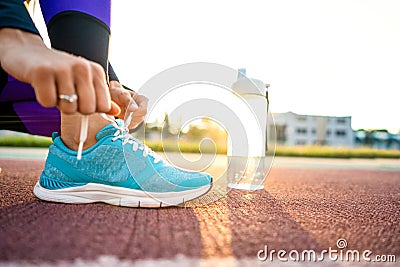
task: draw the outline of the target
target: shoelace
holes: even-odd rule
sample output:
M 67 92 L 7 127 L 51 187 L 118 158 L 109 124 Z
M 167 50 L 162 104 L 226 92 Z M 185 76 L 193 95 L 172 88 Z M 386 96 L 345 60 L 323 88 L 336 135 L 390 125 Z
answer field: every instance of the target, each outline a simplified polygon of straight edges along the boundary
M 120 126 L 117 124 L 115 120 L 111 119 L 104 114 L 101 114 L 102 117 L 111 123 L 117 130 L 114 134 L 114 138 L 112 140 L 113 142 L 119 139 L 122 139 L 122 145 L 126 145 L 128 143 L 132 145 L 132 149 L 133 151 L 137 151 L 138 149 L 143 151 L 142 155 L 146 158 L 149 154 L 150 155 L 154 158 L 154 163 L 158 163 L 161 159 L 159 155 L 158 155 L 147 146 L 144 144 L 135 139 L 129 132 L 129 130 L 128 126 L 130 125 L 132 118 L 133 113 L 131 112 L 128 116 L 127 120 Z
M 112 140 L 113 142 L 118 139 L 123 139 L 123 145 L 126 145 L 128 143 L 132 145 L 132 150 L 135 151 L 139 150 L 143 150 L 143 157 L 150 155 L 154 158 L 154 163 L 158 163 L 161 159 L 157 154 L 144 144 L 136 140 L 133 136 L 129 134 L 129 130 L 128 126 L 129 126 L 132 119 L 133 112 L 130 112 L 126 121 L 125 120 L 122 126 L 118 125 L 115 120 L 111 119 L 104 113 L 99 113 L 103 118 L 111 123 L 117 130 L 114 134 L 115 137 Z M 86 141 L 88 128 L 88 115 L 83 115 L 81 120 L 80 140 L 77 155 L 77 159 L 81 161 L 84 142 Z M 134 101 L 132 104 L 138 106 Z

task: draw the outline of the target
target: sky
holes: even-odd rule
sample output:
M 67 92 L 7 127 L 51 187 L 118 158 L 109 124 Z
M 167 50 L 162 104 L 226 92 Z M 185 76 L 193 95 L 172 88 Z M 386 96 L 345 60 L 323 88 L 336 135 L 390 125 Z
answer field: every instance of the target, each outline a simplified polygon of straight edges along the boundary
M 269 84 L 270 107 L 273 112 L 285 112 L 290 111 L 302 114 L 340 116 L 352 116 L 352 129 L 367 128 L 384 128 L 397 133 L 400 129 L 398 101 L 400 94 L 400 0 L 249 0 L 245 1 L 227 0 L 212 0 L 192 1 L 176 0 L 160 1 L 114 0 L 112 4 L 111 25 L 110 59 L 122 83 L 134 89 L 138 89 L 156 74 L 174 66 L 192 62 L 210 62 L 224 65 L 234 69 L 246 68 L 248 77 L 260 79 Z
M 138 88 L 154 75 L 170 67 L 191 62 L 211 62 L 225 65 L 232 68 L 246 68 L 248 77 L 260 79 L 271 85 L 269 92 L 272 112 L 292 111 L 297 113 L 315 115 L 352 116 L 352 128 L 386 128 L 393 132 L 400 131 L 399 106 L 400 88 L 400 1 L 369 0 L 310 0 L 242 1 L 226 0 L 180 1 L 176 0 L 162 1 L 149 1 L 113 0 L 112 13 L 110 59 L 121 80 L 133 88 Z

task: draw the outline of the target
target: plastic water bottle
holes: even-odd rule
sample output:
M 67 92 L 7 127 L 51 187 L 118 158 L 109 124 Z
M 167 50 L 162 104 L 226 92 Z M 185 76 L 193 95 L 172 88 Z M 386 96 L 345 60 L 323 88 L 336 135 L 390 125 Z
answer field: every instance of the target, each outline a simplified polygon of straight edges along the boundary
M 264 188 L 264 182 L 266 174 L 265 164 L 267 145 L 267 125 L 268 103 L 266 96 L 268 86 L 260 80 L 247 78 L 245 69 L 239 69 L 237 81 L 232 86 L 232 92 L 238 95 L 247 103 L 249 110 L 253 115 L 244 123 L 240 126 L 245 129 L 246 137 L 243 135 L 243 131 L 240 132 L 241 136 L 236 133 L 229 133 L 230 137 L 228 140 L 228 167 L 227 171 L 228 187 L 236 189 L 249 190 L 256 190 Z

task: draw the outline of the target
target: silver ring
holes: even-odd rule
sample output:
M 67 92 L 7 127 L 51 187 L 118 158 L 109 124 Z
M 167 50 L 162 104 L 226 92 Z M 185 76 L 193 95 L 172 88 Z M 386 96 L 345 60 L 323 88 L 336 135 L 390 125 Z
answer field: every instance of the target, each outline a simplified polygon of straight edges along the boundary
M 61 100 L 68 101 L 66 102 L 72 103 L 76 101 L 77 101 L 78 97 L 76 94 L 67 95 L 61 94 L 59 94 L 58 98 Z

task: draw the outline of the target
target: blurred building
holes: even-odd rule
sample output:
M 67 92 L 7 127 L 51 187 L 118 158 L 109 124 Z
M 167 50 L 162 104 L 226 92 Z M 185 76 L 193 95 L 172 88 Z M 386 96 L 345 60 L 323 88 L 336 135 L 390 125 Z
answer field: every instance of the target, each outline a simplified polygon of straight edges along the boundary
M 362 129 L 355 131 L 355 146 L 366 146 L 378 149 L 391 149 L 400 150 L 400 133 L 394 134 L 390 133 L 386 130 L 383 129 L 379 130 L 367 130 Z
M 340 117 L 330 116 L 325 116 L 303 115 L 290 112 L 284 113 L 274 113 L 273 115 L 276 127 L 276 131 L 277 143 L 290 146 L 297 145 L 325 145 L 337 147 L 339 146 L 350 147 L 354 147 L 354 134 L 351 125 L 351 116 Z

